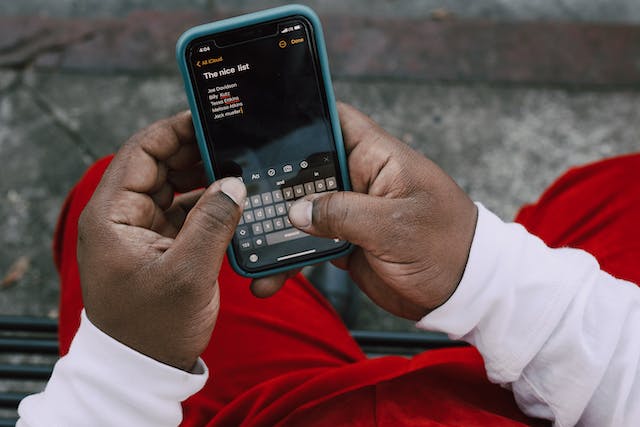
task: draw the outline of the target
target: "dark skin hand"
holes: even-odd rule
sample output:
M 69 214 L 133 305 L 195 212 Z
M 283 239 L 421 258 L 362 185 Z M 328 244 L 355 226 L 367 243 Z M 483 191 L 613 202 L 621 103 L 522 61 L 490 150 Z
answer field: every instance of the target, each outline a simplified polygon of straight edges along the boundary
M 216 321 L 220 303 L 217 279 L 222 260 L 239 220 L 246 192 L 244 185 L 238 179 L 232 178 L 217 181 L 205 190 L 195 190 L 204 186 L 204 174 L 195 140 L 190 114 L 184 113 L 156 123 L 135 135 L 118 151 L 92 198 L 80 217 L 79 226 L 78 257 L 84 302 L 87 315 L 94 325 L 120 342 L 160 362 L 188 371 L 194 367 L 197 359 L 207 346 Z M 175 198 L 174 192 L 186 193 Z
M 235 178 L 222 179 L 201 190 L 205 182 L 190 115 L 183 113 L 155 124 L 133 136 L 116 155 L 79 221 L 78 259 L 86 314 L 94 325 L 120 342 L 160 362 L 189 371 L 208 344 L 216 321 L 220 303 L 217 279 L 221 263 L 240 217 L 246 190 L 243 184 Z M 357 245 L 356 251 L 334 263 L 348 270 L 360 287 L 380 306 L 397 315 L 417 320 L 447 300 L 461 280 L 473 236 L 477 214 L 476 207 L 460 188 L 432 162 L 388 134 L 354 108 L 341 104 L 339 110 L 354 191 L 318 195 L 296 202 L 289 214 L 292 224 L 313 235 L 346 239 Z M 259 297 L 271 296 L 295 271 L 253 281 L 252 292 Z
M 475 229 L 478 209 L 469 198 L 445 172 L 428 159 L 387 133 L 370 119 L 352 107 L 339 103 L 340 120 L 348 159 L 353 191 L 312 195 L 294 203 L 289 214 L 292 224 L 310 234 L 323 237 L 339 237 L 358 246 L 349 256 L 333 262 L 337 266 L 347 270 L 358 285 L 374 302 L 391 313 L 412 320 L 418 320 L 442 304 L 453 294 L 463 275 Z M 287 276 L 283 274 L 255 281 L 252 285 L 253 294 L 260 297 L 268 297 L 279 290 Z

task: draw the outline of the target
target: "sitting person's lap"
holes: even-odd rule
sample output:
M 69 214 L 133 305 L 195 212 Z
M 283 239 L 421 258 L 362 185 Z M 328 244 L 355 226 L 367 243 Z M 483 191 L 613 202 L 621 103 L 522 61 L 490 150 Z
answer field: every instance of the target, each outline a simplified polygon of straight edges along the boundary
M 220 275 L 221 311 L 210 344 L 202 357 L 211 370 L 210 379 L 204 389 L 184 403 L 185 425 L 234 425 L 242 422 L 252 425 L 272 425 L 278 423 L 313 425 L 339 424 L 356 418 L 369 426 L 376 419 L 380 425 L 401 425 L 403 420 L 445 422 L 457 421 L 467 425 L 532 423 L 517 410 L 511 393 L 487 381 L 479 354 L 471 347 L 430 351 L 413 358 L 389 357 L 367 360 L 335 312 L 316 290 L 300 275 L 290 280 L 278 294 L 266 300 L 255 299 L 249 291 L 249 280 L 236 275 L 225 261 Z M 605 270 L 618 277 L 640 282 L 640 271 L 634 263 L 640 253 L 640 229 L 632 219 L 640 216 L 640 190 L 633 188 L 640 175 L 640 155 L 612 159 L 569 171 L 547 190 L 538 203 L 523 208 L 515 219 L 552 246 L 570 246 L 585 249 L 597 257 Z M 77 329 L 82 305 L 76 255 L 78 217 L 91 196 L 110 160 L 105 158 L 93 165 L 67 198 L 57 227 L 54 254 L 61 280 L 60 337 L 61 354 L 65 354 Z
M 516 221 L 522 224 L 532 233 L 540 237 L 551 247 L 570 247 L 583 249 L 596 257 L 602 269 L 616 277 L 640 284 L 640 269 L 637 261 L 640 257 L 640 188 L 637 184 L 640 180 L 640 154 L 633 154 L 600 161 L 584 166 L 571 169 L 552 184 L 543 194 L 537 203 L 523 207 L 516 217 Z

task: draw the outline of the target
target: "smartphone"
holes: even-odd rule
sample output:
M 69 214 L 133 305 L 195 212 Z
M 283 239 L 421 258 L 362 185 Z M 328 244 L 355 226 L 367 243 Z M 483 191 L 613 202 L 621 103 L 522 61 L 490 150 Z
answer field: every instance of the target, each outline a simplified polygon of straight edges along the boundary
M 343 256 L 352 248 L 348 241 L 313 237 L 291 226 L 287 213 L 294 201 L 309 194 L 350 190 L 346 159 L 332 87 L 321 24 L 316 14 L 306 6 L 290 5 L 190 28 L 177 42 L 177 58 L 184 81 L 203 162 L 210 181 L 224 177 L 233 176 L 243 179 L 248 193 L 242 217 L 228 251 L 229 262 L 240 275 L 254 278 L 261 277 Z

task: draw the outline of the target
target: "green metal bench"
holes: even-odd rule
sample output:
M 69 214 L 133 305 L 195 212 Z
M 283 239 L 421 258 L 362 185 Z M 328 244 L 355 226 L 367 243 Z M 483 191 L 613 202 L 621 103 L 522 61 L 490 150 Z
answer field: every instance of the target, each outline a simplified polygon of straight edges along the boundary
M 0 427 L 15 426 L 17 407 L 22 398 L 29 394 L 42 390 L 51 373 L 54 364 L 58 357 L 57 324 L 56 320 L 31 317 L 0 316 Z
M 15 426 L 17 414 L 16 410 L 19 403 L 26 395 L 42 390 L 51 373 L 58 355 L 57 320 L 34 317 L 10 316 L 0 316 L 0 384 L 2 384 L 0 392 L 0 427 Z M 412 355 L 430 349 L 466 345 L 465 343 L 452 341 L 439 334 L 400 332 L 383 332 L 354 330 L 350 333 L 369 356 L 388 354 Z

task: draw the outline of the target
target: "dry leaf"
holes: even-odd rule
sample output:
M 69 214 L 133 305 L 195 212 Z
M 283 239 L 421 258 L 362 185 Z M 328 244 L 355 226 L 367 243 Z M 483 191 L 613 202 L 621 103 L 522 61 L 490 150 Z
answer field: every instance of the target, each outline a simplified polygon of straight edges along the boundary
M 455 18 L 455 15 L 450 11 L 444 8 L 440 8 L 433 10 L 431 13 L 431 18 L 436 21 L 447 21 L 451 20 Z
M 28 270 L 30 265 L 30 258 L 27 256 L 21 256 L 12 264 L 7 273 L 0 284 L 0 288 L 6 288 L 12 285 L 21 279 L 25 274 Z

